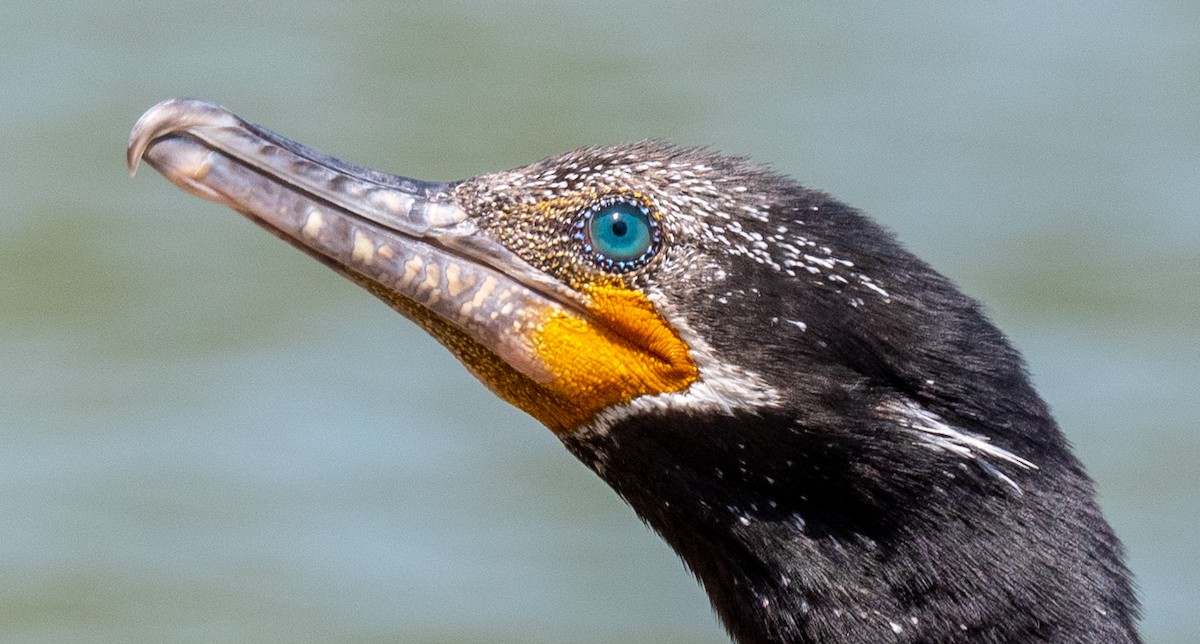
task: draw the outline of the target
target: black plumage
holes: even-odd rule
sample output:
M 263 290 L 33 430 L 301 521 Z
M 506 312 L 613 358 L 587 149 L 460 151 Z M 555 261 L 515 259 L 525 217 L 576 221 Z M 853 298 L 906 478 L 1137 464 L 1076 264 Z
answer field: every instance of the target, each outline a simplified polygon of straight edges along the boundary
M 567 446 L 611 485 L 680 555 L 701 581 L 733 637 L 745 642 L 1134 642 L 1137 607 L 1119 544 L 1095 503 L 1093 486 L 1030 381 L 1021 358 L 970 297 L 894 241 L 892 235 L 852 209 L 823 194 L 734 162 L 703 157 L 699 162 L 747 185 L 747 194 L 766 195 L 766 217 L 740 220 L 750 238 L 770 239 L 784 221 L 823 255 L 847 261 L 846 273 L 875 277 L 888 296 L 829 279 L 829 272 L 801 272 L 787 280 L 770 264 L 717 248 L 705 254 L 730 276 L 716 291 L 685 277 L 662 286 L 721 359 L 751 370 L 782 396 L 777 406 L 727 414 L 666 407 L 629 414 L 605 429 L 565 439 Z M 965 435 L 977 437 L 1034 465 L 1023 468 L 974 450 L 969 456 L 933 446 L 898 428 L 895 408 L 927 411 Z

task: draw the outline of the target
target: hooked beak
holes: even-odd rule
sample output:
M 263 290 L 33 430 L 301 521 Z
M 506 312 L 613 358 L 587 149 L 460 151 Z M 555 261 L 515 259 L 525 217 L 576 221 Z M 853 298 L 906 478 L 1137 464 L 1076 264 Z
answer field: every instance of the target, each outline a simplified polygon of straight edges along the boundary
M 583 296 L 538 271 L 484 233 L 454 200 L 454 184 L 424 182 L 355 166 L 313 150 L 247 122 L 219 106 L 195 100 L 175 99 L 154 106 L 137 121 L 130 135 L 127 160 L 132 175 L 142 158 L 176 185 L 199 196 L 230 207 L 363 286 L 448 344 L 474 341 L 535 383 L 545 383 L 552 377 L 532 345 L 537 324 L 559 310 L 584 311 Z

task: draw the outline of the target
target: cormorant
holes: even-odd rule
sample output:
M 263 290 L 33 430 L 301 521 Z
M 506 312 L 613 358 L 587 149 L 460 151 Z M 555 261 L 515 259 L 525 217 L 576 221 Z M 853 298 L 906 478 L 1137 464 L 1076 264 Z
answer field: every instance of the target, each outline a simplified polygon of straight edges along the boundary
M 1027 376 L 1022 360 L 976 303 L 857 210 L 740 158 L 653 142 L 579 150 L 519 168 L 449 183 L 422 182 L 347 164 L 252 125 L 216 105 L 179 98 L 146 111 L 131 132 L 127 161 L 132 171 L 142 157 L 179 187 L 233 208 L 373 293 L 438 339 L 491 390 L 545 424 L 672 546 L 703 585 L 725 627 L 738 642 L 1137 642 L 1138 607 L 1119 543 L 1096 505 L 1092 484 Z

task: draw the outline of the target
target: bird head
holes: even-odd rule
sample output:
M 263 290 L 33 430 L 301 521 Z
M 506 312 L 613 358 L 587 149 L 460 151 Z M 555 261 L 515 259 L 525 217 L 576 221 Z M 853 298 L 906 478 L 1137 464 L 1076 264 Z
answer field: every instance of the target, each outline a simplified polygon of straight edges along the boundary
M 458 182 L 425 182 L 348 164 L 251 124 L 216 105 L 178 98 L 145 112 L 131 134 L 127 160 L 132 171 L 142 158 L 183 189 L 231 207 L 376 295 L 434 336 L 492 391 L 545 424 L 675 548 L 704 584 L 730 631 L 744 641 L 839 638 L 850 632 L 892 637 L 901 623 L 878 618 L 899 614 L 920 632 L 1034 633 L 1109 605 L 1128 627 L 1133 603 L 1116 543 L 1091 499 L 1091 486 L 1026 375 L 1020 358 L 973 301 L 855 209 L 743 159 L 655 142 L 586 149 Z M 1072 584 L 1073 561 L 1109 561 L 1105 583 Z
M 338 161 L 248 123 L 217 106 L 192 100 L 173 100 L 148 110 L 131 135 L 129 162 L 132 170 L 143 157 L 176 185 L 237 210 L 352 279 L 413 320 L 442 342 L 488 387 L 562 436 L 581 431 L 634 401 L 670 395 L 691 396 L 698 403 L 724 408 L 772 403 L 775 392 L 752 370 L 731 361 L 722 329 L 753 330 L 765 346 L 769 336 L 796 330 L 800 320 L 776 319 L 760 329 L 754 310 L 739 310 L 730 299 L 779 297 L 769 289 L 741 290 L 729 281 L 739 257 L 802 277 L 820 263 L 832 279 L 837 257 L 788 231 L 801 229 L 805 213 L 791 213 L 789 222 L 770 222 L 769 213 L 780 198 L 763 183 L 786 183 L 768 172 L 739 159 L 652 142 L 577 151 L 517 169 L 450 183 L 429 183 L 372 171 Z M 723 310 L 745 319 L 713 325 L 707 322 Z M 789 255 L 773 259 L 768 249 L 785 239 Z M 722 360 L 715 359 L 713 341 L 726 345 Z M 755 348 L 733 339 L 741 353 Z

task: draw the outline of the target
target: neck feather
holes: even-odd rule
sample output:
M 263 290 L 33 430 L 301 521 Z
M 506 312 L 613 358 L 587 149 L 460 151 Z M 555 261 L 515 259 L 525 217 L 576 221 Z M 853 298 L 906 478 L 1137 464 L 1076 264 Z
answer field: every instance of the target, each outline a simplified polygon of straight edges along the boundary
M 1063 445 L 1052 453 L 1024 454 L 1039 465 L 1036 469 L 1002 463 L 1000 476 L 959 453 L 904 438 L 904 428 L 885 416 L 855 421 L 853 415 L 839 414 L 847 426 L 811 428 L 796 422 L 797 414 L 733 415 L 664 412 L 624 419 L 599 432 L 565 438 L 567 446 L 616 490 L 675 550 L 702 583 L 724 625 L 738 642 L 952 642 L 1066 641 L 1138 642 L 1133 626 L 1137 610 L 1117 541 L 1094 503 L 1092 485 Z

